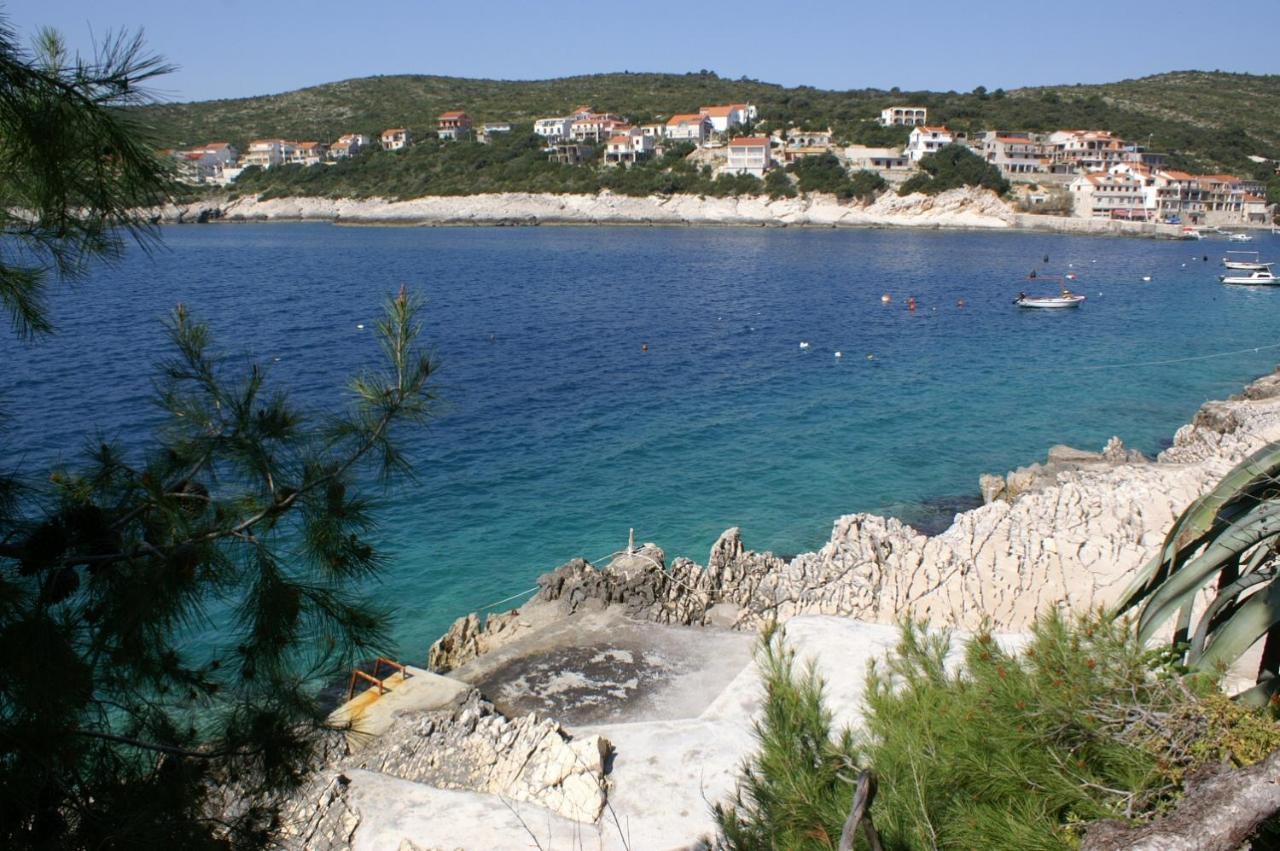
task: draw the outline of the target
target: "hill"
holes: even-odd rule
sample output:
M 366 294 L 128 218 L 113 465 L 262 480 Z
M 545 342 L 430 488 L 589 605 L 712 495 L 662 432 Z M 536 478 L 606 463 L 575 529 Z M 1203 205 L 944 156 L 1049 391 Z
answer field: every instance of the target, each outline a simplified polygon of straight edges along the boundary
M 865 89 L 841 91 L 781 86 L 748 79 L 728 80 L 704 71 L 690 74 L 614 73 L 538 81 L 503 81 L 411 75 L 358 78 L 275 95 L 146 107 L 140 115 L 163 147 L 182 147 L 220 138 L 242 144 L 251 138 L 271 136 L 327 140 L 345 132 L 376 133 L 389 126 L 407 126 L 421 136 L 434 127 L 434 115 L 449 109 L 464 109 L 478 121 L 531 122 L 535 117 L 562 114 L 580 103 L 626 115 L 640 123 L 712 103 L 749 101 L 759 106 L 761 120 L 811 127 L 832 126 L 843 140 L 876 144 L 897 140 L 869 122 L 887 104 L 908 103 L 929 106 L 931 123 L 946 123 L 956 130 L 1002 129 L 1047 130 L 1069 127 L 1107 129 L 1173 155 L 1173 164 L 1192 169 L 1227 169 L 1243 173 L 1255 170 L 1247 155 L 1280 158 L 1280 77 L 1193 71 L 1171 73 L 1101 85 L 1073 85 L 961 93 Z

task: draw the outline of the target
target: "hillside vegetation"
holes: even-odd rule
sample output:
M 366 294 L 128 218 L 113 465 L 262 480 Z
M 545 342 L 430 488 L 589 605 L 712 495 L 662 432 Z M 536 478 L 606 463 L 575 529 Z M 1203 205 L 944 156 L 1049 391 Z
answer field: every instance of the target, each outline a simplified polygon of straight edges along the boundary
M 1040 87 L 1012 91 L 910 92 L 875 90 L 828 91 L 809 87 L 784 87 L 748 79 L 728 80 L 706 71 L 688 74 L 614 73 L 538 81 L 497 81 L 414 75 L 368 77 L 326 84 L 277 95 L 147 107 L 141 115 L 162 147 L 181 147 L 222 139 L 243 145 L 251 138 L 277 136 L 288 138 L 330 140 L 345 132 L 376 133 L 389 126 L 407 126 L 420 137 L 434 129 L 434 116 L 447 109 L 464 109 L 478 122 L 500 120 L 527 123 L 540 116 L 563 114 L 578 104 L 623 114 L 641 123 L 715 103 L 750 101 L 759 107 L 761 120 L 772 126 L 833 127 L 842 141 L 890 145 L 906 138 L 900 127 L 886 130 L 870 123 L 884 106 L 909 103 L 930 107 L 930 123 L 946 123 L 957 131 L 1078 128 L 1105 129 L 1171 154 L 1173 164 L 1194 170 L 1229 170 L 1248 175 L 1256 170 L 1248 154 L 1280 159 L 1280 77 L 1210 72 L 1178 72 L 1102 85 Z

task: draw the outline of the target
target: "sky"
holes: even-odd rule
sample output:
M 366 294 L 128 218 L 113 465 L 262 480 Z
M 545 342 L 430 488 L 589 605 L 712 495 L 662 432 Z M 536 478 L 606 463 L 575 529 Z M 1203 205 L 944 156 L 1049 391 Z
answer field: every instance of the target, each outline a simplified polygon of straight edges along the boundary
M 280 92 L 353 77 L 407 73 L 507 79 L 535 79 L 623 70 L 677 72 L 711 69 L 724 77 L 834 89 L 871 87 L 968 91 L 981 84 L 989 89 L 1036 85 L 1105 82 L 1173 70 L 1191 69 L 1280 74 L 1280 54 L 1258 35 L 1280 33 L 1280 0 L 1166 0 L 1162 2 L 1064 4 L 921 0 L 913 3 L 857 0 L 685 0 L 591 0 L 393 0 L 389 2 L 310 0 L 289 4 L 259 0 L 0 0 L 0 11 L 24 39 L 42 25 L 59 29 L 71 47 L 88 53 L 108 30 L 143 28 L 149 47 L 180 68 L 155 86 L 162 99 L 178 101 L 232 98 Z

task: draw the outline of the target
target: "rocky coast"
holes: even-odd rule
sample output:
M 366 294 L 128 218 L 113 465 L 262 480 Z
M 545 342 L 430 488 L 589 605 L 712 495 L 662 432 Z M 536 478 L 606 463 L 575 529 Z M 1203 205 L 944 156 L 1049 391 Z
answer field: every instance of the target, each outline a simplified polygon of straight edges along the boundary
M 739 197 L 717 198 L 688 195 L 633 197 L 605 192 L 595 195 L 569 195 L 514 193 L 423 197 L 409 200 L 371 199 L 283 198 L 261 200 L 249 196 L 165 206 L 154 214 L 158 221 L 172 223 L 311 221 L 356 225 L 448 226 L 471 225 L 599 225 L 861 227 L 1016 229 L 1070 233 L 1173 237 L 1180 231 L 1176 226 L 1137 222 L 1080 219 L 1019 213 L 987 189 L 963 188 L 930 196 L 917 193 L 903 197 L 888 192 L 869 204 L 818 194 L 796 198 Z
M 822 549 L 788 558 L 750 551 L 739 528 L 725 531 L 703 564 L 667 557 L 656 544 L 629 545 L 602 566 L 575 560 L 540 578 L 535 599 L 503 614 L 463 616 L 430 649 L 428 667 L 377 701 L 365 716 L 350 711 L 343 718 L 364 731 L 333 750 L 292 808 L 298 848 L 508 848 L 535 839 L 544 847 L 697 848 L 714 829 L 710 805 L 732 794 L 740 761 L 755 747 L 751 729 L 762 703 L 760 678 L 751 659 L 759 625 L 777 620 L 790 643 L 826 678 L 829 704 L 839 723 L 858 725 L 866 665 L 893 646 L 896 622 L 908 616 L 965 632 L 986 625 L 1012 646 L 1036 617 L 1056 607 L 1075 611 L 1113 603 L 1133 572 L 1157 547 L 1177 513 L 1263 443 L 1280 440 L 1280 370 L 1227 400 L 1207 402 L 1154 460 L 1126 449 L 1118 437 L 1096 452 L 1054 446 L 1045 462 L 980 481 L 985 505 L 957 515 L 947 530 L 929 537 L 896 520 L 858 513 L 839 518 Z

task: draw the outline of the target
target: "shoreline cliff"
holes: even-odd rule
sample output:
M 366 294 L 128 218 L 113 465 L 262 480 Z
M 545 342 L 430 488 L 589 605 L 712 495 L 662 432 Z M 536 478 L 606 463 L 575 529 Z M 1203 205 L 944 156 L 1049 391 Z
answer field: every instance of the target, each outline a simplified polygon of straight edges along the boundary
M 962 188 L 930 196 L 917 193 L 903 197 L 888 192 L 871 203 L 843 202 L 830 195 L 818 194 L 796 198 L 739 197 L 715 198 L 687 195 L 633 197 L 605 192 L 595 195 L 564 195 L 525 193 L 486 194 L 466 196 L 431 196 L 405 200 L 372 199 L 281 198 L 261 200 L 249 197 L 169 205 L 154 212 L 155 221 L 167 224 L 227 222 L 325 222 L 348 225 L 414 226 L 581 225 L 808 227 L 887 227 L 1041 231 L 1062 233 L 1175 238 L 1181 230 L 1177 226 L 1153 223 L 1070 218 L 1019 213 L 986 189 Z

